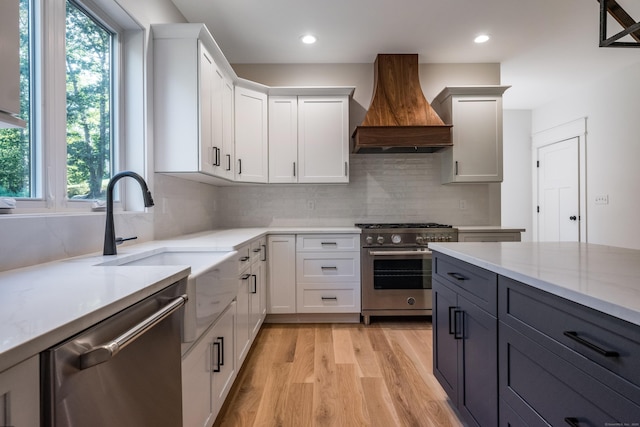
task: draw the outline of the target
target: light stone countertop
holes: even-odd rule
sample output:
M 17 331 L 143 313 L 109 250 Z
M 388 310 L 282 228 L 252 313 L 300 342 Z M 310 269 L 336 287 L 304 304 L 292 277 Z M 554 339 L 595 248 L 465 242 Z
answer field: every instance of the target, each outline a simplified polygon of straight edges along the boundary
M 453 257 L 594 309 L 640 326 L 640 250 L 583 243 L 559 242 L 459 242 L 455 243 L 433 243 L 429 245 L 430 249 Z
M 229 252 L 256 238 L 271 234 L 330 233 L 360 233 L 361 229 L 354 227 L 276 227 L 272 228 L 246 228 L 215 230 L 168 239 L 118 247 L 118 256 L 106 256 L 93 254 L 7 271 L 0 273 L 0 372 L 64 340 L 193 273 L 212 267 L 227 258 L 223 256 L 212 256 L 212 265 L 194 265 L 193 270 L 188 266 L 97 266 L 105 262 L 119 262 L 149 252 L 159 252 L 166 250 Z
M 475 233 L 498 232 L 522 232 L 526 231 L 525 228 L 518 227 L 500 226 L 492 226 L 454 226 L 459 232 L 470 233 Z

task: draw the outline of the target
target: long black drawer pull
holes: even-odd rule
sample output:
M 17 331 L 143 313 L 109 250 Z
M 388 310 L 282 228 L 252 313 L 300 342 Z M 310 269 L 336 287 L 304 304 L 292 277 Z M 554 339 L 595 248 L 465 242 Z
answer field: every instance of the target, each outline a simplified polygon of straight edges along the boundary
M 456 333 L 455 328 L 455 319 L 452 320 L 452 314 L 453 310 L 457 309 L 459 307 L 454 306 L 450 306 L 448 310 L 449 310 L 449 333 L 450 335 L 454 335 Z
M 459 273 L 455 272 L 449 272 L 446 274 L 454 278 L 459 281 L 469 280 L 468 279 L 468 278 Z
M 455 319 L 454 326 L 455 331 L 454 335 L 454 340 L 464 339 L 464 312 L 465 311 L 456 309 L 455 311 L 454 309 L 454 321 Z M 458 322 L 458 319 L 460 319 L 460 322 Z
M 602 348 L 578 336 L 577 332 L 573 331 L 564 331 L 563 334 L 569 338 L 595 351 L 603 356 L 608 357 L 619 357 L 619 353 L 615 351 L 609 351 Z
M 573 417 L 565 417 L 564 420 L 567 424 L 573 427 L 579 427 L 579 421 L 577 418 Z

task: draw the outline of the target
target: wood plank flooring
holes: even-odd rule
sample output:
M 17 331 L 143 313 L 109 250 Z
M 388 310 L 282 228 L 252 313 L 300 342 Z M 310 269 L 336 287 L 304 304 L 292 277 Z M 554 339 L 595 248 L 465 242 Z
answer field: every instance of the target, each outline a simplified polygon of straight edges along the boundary
M 329 426 L 421 426 L 461 426 L 443 391 L 432 374 L 432 336 L 431 323 L 423 320 L 393 319 L 380 318 L 368 326 L 361 324 L 264 324 L 216 421 L 215 426 L 280 426 L 284 427 Z

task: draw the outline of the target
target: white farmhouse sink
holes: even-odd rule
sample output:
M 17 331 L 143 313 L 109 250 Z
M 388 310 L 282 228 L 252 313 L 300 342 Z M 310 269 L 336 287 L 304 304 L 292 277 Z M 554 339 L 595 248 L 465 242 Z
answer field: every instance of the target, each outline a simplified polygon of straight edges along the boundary
M 191 343 L 207 329 L 231 302 L 236 295 L 238 286 L 237 267 L 235 259 L 237 252 L 187 248 L 159 248 L 144 252 L 128 255 L 119 256 L 115 259 L 104 262 L 96 265 L 104 267 L 118 267 L 191 266 L 191 273 L 187 280 L 187 290 L 188 300 L 184 310 L 183 343 Z M 188 344 L 183 344 L 183 351 L 189 348 Z
M 182 249 L 162 248 L 136 254 L 125 256 L 98 264 L 100 266 L 155 266 L 178 265 L 187 265 L 191 267 L 193 273 L 203 267 L 214 264 L 221 258 L 229 254 L 229 252 L 213 251 L 209 251 Z

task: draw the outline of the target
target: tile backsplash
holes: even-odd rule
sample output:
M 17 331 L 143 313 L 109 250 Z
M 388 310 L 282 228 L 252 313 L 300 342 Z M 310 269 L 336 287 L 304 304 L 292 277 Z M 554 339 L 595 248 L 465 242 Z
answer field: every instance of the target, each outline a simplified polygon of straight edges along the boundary
M 218 187 L 215 203 L 215 209 L 218 225 L 228 227 L 265 226 L 319 226 L 352 225 L 358 222 L 393 222 L 404 221 L 421 222 L 428 221 L 452 224 L 477 225 L 499 224 L 499 217 L 494 219 L 495 205 L 495 184 L 464 184 L 440 185 L 440 155 L 436 153 L 426 154 L 352 154 L 350 160 L 350 184 L 330 184 L 314 185 L 284 184 Z M 499 212 L 499 186 L 497 206 Z

